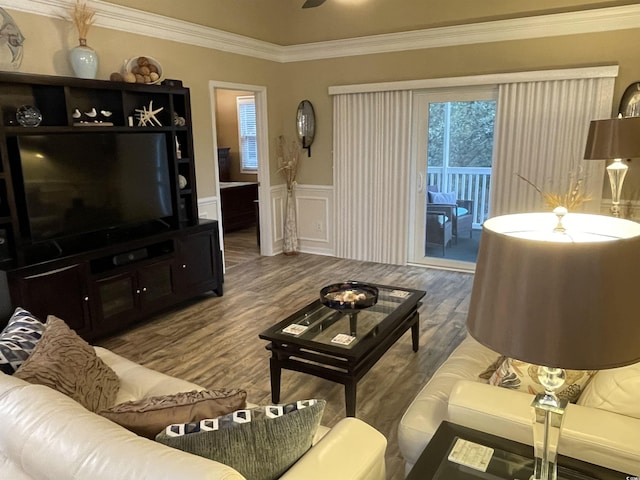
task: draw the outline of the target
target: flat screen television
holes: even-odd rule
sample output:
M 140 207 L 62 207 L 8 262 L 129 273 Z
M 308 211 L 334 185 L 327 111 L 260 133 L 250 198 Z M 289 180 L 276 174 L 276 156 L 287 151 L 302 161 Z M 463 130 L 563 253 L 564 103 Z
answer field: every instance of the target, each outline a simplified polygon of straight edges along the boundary
M 113 229 L 166 219 L 172 216 L 171 177 L 168 163 L 166 139 L 163 133 L 76 133 L 62 134 L 24 135 L 17 137 L 26 204 L 26 215 L 32 243 Z

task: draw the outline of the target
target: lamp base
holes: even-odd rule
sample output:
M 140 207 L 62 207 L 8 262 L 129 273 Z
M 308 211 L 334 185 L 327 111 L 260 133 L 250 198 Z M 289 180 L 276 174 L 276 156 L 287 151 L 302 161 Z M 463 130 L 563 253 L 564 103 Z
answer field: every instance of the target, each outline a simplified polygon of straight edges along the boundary
M 557 397 L 555 393 L 564 383 L 565 373 L 564 369 L 543 367 L 539 367 L 538 377 L 540 382 L 545 388 L 545 392 L 537 395 L 532 402 L 533 412 L 533 433 L 535 461 L 534 473 L 530 480 L 557 480 L 557 451 L 565 410 L 568 402 Z
M 618 158 L 613 161 L 606 169 L 608 173 L 612 195 L 612 204 L 610 208 L 611 214 L 615 217 L 620 217 L 620 201 L 622 188 L 625 177 L 629 167 L 623 163 L 621 159 Z
M 615 217 L 619 218 L 621 209 L 619 204 L 612 204 L 610 208 L 610 212 L 613 217 Z

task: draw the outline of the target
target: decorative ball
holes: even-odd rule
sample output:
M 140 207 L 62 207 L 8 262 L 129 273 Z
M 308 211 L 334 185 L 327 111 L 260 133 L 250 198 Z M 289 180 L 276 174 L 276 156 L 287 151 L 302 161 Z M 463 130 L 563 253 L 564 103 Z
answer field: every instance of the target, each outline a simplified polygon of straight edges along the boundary
M 134 57 L 127 60 L 123 66 L 123 72 L 130 72 L 136 74 L 136 83 L 152 84 L 156 84 L 161 81 L 163 76 L 162 71 L 162 67 L 157 60 L 152 57 L 141 56 L 139 57 Z M 153 73 L 157 74 L 158 77 L 150 75 Z
M 120 82 L 124 81 L 124 79 L 123 75 L 118 72 L 114 72 L 110 74 L 110 79 L 111 81 Z
M 123 76 L 125 82 L 130 83 L 136 83 L 136 76 L 134 73 L 130 72 L 126 72 Z
M 180 189 L 184 189 L 187 185 L 187 181 L 185 177 L 183 175 L 179 175 L 178 177 L 179 183 L 179 187 Z

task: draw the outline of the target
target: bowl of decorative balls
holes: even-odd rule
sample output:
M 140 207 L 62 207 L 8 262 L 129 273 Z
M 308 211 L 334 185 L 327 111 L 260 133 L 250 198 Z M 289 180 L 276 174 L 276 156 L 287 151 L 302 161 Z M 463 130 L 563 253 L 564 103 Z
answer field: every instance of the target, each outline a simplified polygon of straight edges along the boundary
M 351 281 L 344 282 L 333 284 L 323 287 L 320 292 L 320 299 L 322 304 L 334 310 L 340 310 L 347 313 L 352 312 L 371 307 L 377 303 L 378 297 L 378 287 L 361 282 Z
M 133 57 L 125 63 L 123 77 L 124 82 L 132 83 L 155 84 L 162 81 L 162 68 L 158 61 L 151 57 L 145 56 Z

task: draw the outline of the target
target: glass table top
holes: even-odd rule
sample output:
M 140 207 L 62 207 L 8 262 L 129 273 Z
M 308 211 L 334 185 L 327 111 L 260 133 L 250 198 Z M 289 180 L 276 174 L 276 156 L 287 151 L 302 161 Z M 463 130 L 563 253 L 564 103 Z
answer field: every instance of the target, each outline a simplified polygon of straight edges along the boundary
M 407 480 L 530 480 L 534 468 L 533 447 L 469 428 L 443 421 L 407 476 Z M 630 479 L 634 477 L 583 461 L 560 455 L 558 459 L 557 480 L 621 480 Z
M 346 349 L 352 349 L 365 339 L 376 335 L 380 326 L 402 305 L 410 301 L 415 303 L 417 300 L 414 295 L 419 294 L 419 298 L 423 296 L 424 292 L 398 288 L 379 287 L 378 301 L 375 305 L 352 314 L 335 310 L 325 306 L 318 300 L 277 325 L 273 333 L 280 337 L 288 337 Z
M 490 448 L 480 444 L 468 441 L 459 437 L 455 437 L 447 456 L 443 458 L 432 480 L 472 480 L 481 479 L 504 480 L 530 480 L 533 474 L 534 466 L 534 459 L 516 453 L 507 451 L 497 448 Z M 595 477 L 558 465 L 557 480 L 595 480 Z

